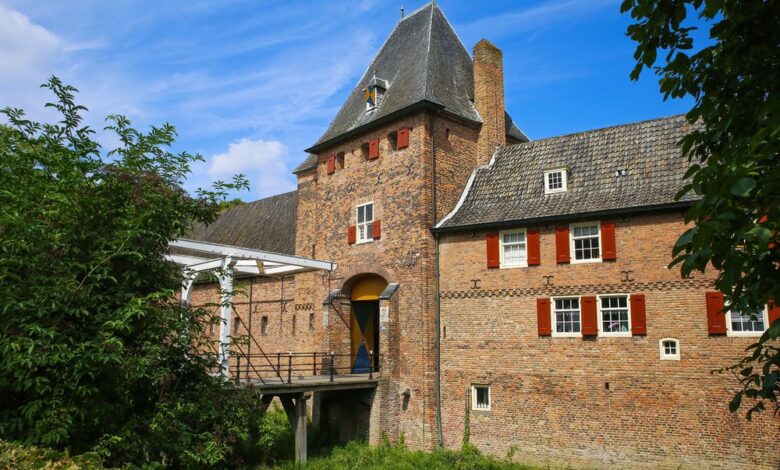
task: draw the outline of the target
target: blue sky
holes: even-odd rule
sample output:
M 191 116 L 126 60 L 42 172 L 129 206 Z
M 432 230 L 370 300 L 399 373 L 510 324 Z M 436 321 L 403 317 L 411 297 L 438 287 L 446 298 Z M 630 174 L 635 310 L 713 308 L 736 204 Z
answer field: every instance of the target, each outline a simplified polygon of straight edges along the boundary
M 139 128 L 170 121 L 179 131 L 178 149 L 201 153 L 207 161 L 195 166 L 187 185 L 190 190 L 241 171 L 250 178 L 252 189 L 238 195 L 248 201 L 296 188 L 291 170 L 305 158 L 304 149 L 316 142 L 399 18 L 402 3 L 410 13 L 424 3 L 379 0 L 337 1 L 189 0 L 185 1 L 75 0 L 0 0 L 0 105 L 21 107 L 38 120 L 52 117 L 41 105 L 50 98 L 37 86 L 53 73 L 81 90 L 80 101 L 89 108 L 88 123 L 102 130 L 104 117 L 111 113 L 126 114 Z M 645 72 L 639 82 L 629 81 L 634 45 L 624 34 L 631 18 L 619 13 L 619 0 L 462 1 L 442 0 L 438 2 L 468 49 L 485 36 L 504 51 L 507 108 L 520 128 L 535 139 L 685 112 L 693 104 L 689 100 L 663 101 L 654 76 Z M 117 142 L 101 132 L 99 138 L 107 149 Z

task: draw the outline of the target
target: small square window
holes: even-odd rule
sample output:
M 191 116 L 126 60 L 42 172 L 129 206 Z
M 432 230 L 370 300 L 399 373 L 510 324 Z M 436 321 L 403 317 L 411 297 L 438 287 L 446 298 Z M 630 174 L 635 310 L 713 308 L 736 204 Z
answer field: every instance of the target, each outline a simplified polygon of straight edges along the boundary
M 553 298 L 553 319 L 554 327 L 553 336 L 570 336 L 577 337 L 581 336 L 581 315 L 579 297 L 570 297 L 566 298 Z
M 739 311 L 731 310 L 728 312 L 727 325 L 728 336 L 761 336 L 768 326 L 767 310 L 763 309 L 747 315 L 742 315 Z
M 517 230 L 501 232 L 500 237 L 501 244 L 500 248 L 501 252 L 501 267 L 527 267 L 527 261 L 526 230 Z
M 374 213 L 373 203 L 367 203 L 357 207 L 357 213 L 356 218 L 357 222 L 356 231 L 356 239 L 357 243 L 364 243 L 373 241 L 373 229 Z
M 680 353 L 679 340 L 672 338 L 664 338 L 659 341 L 660 357 L 661 360 L 680 360 Z
M 588 223 L 572 224 L 570 228 L 571 240 L 572 263 L 585 262 L 601 262 L 600 225 L 596 222 L 590 222 Z
M 561 168 L 550 170 L 544 172 L 544 180 L 545 194 L 551 194 L 563 192 L 567 191 L 567 172 L 565 168 Z
M 472 385 L 472 409 L 479 411 L 489 411 L 491 407 L 490 398 L 490 387 L 487 385 Z

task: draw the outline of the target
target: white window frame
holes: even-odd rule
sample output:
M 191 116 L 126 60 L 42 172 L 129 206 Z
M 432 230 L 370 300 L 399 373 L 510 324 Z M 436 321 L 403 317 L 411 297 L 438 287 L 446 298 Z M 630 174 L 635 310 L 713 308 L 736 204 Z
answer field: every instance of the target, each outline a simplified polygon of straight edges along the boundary
M 551 333 L 552 337 L 573 338 L 578 338 L 582 337 L 582 307 L 581 296 L 558 296 L 550 298 L 551 324 Z M 556 312 L 555 303 L 556 298 L 557 300 L 570 299 L 577 299 L 580 313 L 580 332 L 557 332 Z
M 515 229 L 511 230 L 499 231 L 500 262 L 500 268 L 515 268 L 528 267 L 528 246 L 527 229 Z M 508 264 L 505 262 L 504 247 L 504 235 L 517 234 L 522 233 L 524 237 L 525 253 L 525 258 L 518 263 L 514 264 Z
M 356 223 L 355 227 L 356 231 L 356 244 L 369 243 L 373 241 L 373 233 L 367 229 L 365 238 L 361 238 L 360 225 L 367 225 L 372 224 L 375 220 L 375 209 L 374 202 L 370 201 L 356 206 L 355 213 L 356 218 L 355 219 Z M 370 204 L 372 207 L 372 217 L 370 222 L 366 222 L 360 223 L 358 214 L 361 207 L 369 206 Z M 373 224 L 372 227 L 373 230 Z
M 491 389 L 490 385 L 486 384 L 472 384 L 471 387 L 472 398 L 471 409 L 474 411 L 490 411 L 492 406 L 492 402 Z M 487 407 L 479 407 L 477 403 L 477 388 L 486 388 L 487 392 L 488 402 Z
M 629 294 L 621 293 L 612 293 L 608 294 L 597 295 L 597 318 L 598 326 L 597 324 L 598 336 L 609 337 L 632 337 L 633 333 L 632 331 L 631 310 L 631 302 Z M 628 326 L 628 332 L 613 332 L 603 331 L 602 305 L 601 300 L 604 297 L 626 297 L 626 303 Z
M 544 171 L 544 186 L 545 194 L 551 194 L 562 193 L 567 191 L 567 168 L 557 168 Z M 553 189 L 549 189 L 549 181 L 550 175 L 555 173 L 561 173 L 562 183 L 561 188 Z
M 659 340 L 659 348 L 660 360 L 680 360 L 680 341 L 676 338 L 663 338 Z M 664 343 L 670 341 L 675 343 L 675 354 L 666 354 Z
M 601 225 L 600 221 L 591 221 L 587 222 L 572 223 L 569 226 L 570 262 L 572 264 L 597 263 L 602 262 L 602 257 L 603 255 Z M 596 225 L 598 232 L 598 240 L 599 258 L 585 259 L 580 260 L 576 259 L 575 241 L 574 232 L 575 227 L 591 226 L 592 225 Z
M 766 330 L 769 326 L 768 307 L 765 305 L 762 311 L 764 328 L 762 331 L 752 331 L 748 332 L 742 331 L 733 331 L 732 326 L 731 315 L 732 311 L 728 310 L 726 314 L 727 330 L 727 336 L 734 337 L 760 337 Z

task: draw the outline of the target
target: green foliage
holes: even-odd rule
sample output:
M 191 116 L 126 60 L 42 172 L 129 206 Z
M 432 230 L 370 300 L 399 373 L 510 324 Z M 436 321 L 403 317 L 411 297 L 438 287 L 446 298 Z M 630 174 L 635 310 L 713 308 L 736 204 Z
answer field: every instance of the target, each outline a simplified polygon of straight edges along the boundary
M 696 129 L 680 142 L 683 152 L 691 161 L 688 183 L 682 193 L 693 191 L 702 198 L 687 212 L 686 221 L 695 223 L 677 242 L 673 253 L 684 277 L 710 266 L 718 270 L 717 286 L 726 296 L 727 306 L 748 315 L 760 310 L 772 299 L 780 298 L 780 149 L 780 2 L 741 0 L 624 0 L 621 11 L 629 12 L 636 23 L 628 27 L 628 35 L 638 43 L 634 57 L 638 63 L 630 76 L 636 80 L 644 68 L 651 68 L 660 78 L 660 88 L 665 98 L 689 96 L 696 101 L 686 118 Z M 776 341 L 780 334 L 779 320 L 750 348 L 744 360 L 730 368 L 736 375 L 742 387 L 732 403 L 732 410 L 738 409 L 744 396 L 754 399 L 746 416 L 765 409 L 767 401 L 780 413 L 779 395 L 780 353 Z M 694 49 L 694 16 L 709 27 L 709 44 Z M 656 66 L 659 52 L 665 55 Z
M 326 470 L 335 469 L 359 469 L 363 470 L 382 469 L 410 470 L 423 468 L 429 470 L 530 470 L 537 468 L 513 463 L 508 460 L 501 460 L 482 455 L 477 448 L 471 445 L 465 445 L 460 451 L 456 452 L 439 448 L 433 452 L 413 451 L 407 449 L 403 444 L 393 445 L 386 442 L 374 447 L 369 446 L 365 443 L 351 442 L 345 446 L 333 449 L 330 455 L 311 459 L 304 465 L 296 465 L 292 463 L 287 463 L 276 468 L 285 469 Z
M 104 468 L 100 458 L 95 454 L 87 454 L 71 457 L 64 453 L 36 447 L 24 447 L 18 444 L 0 441 L 0 468 L 12 469 L 81 470 L 99 470 Z
M 199 156 L 169 151 L 177 135 L 173 126 L 152 127 L 148 133 L 137 132 L 123 116 L 109 116 L 107 129 L 117 135 L 121 145 L 103 155 L 92 130 L 81 125 L 82 107 L 74 103 L 74 89 L 53 78 L 45 85 L 58 99 L 51 106 L 62 115 L 58 124 L 29 122 L 20 109 L 3 109 L 11 126 L 0 125 L 0 397 L 0 438 L 82 453 L 93 449 L 110 463 L 158 463 L 171 466 L 212 466 L 242 458 L 236 449 L 248 438 L 250 411 L 257 398 L 252 391 L 234 391 L 207 372 L 216 365 L 214 354 L 201 354 L 209 348 L 202 336 L 202 321 L 210 313 L 181 306 L 174 296 L 182 282 L 178 269 L 164 259 L 169 241 L 185 233 L 193 223 L 212 222 L 228 190 L 247 186 L 242 176 L 191 197 L 180 185 Z

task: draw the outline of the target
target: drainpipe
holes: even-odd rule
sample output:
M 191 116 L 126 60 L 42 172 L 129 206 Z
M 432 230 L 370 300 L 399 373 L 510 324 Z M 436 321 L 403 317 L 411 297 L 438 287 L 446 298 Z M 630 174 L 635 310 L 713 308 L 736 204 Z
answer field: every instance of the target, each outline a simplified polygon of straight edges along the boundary
M 441 405 L 441 341 L 440 334 L 441 330 L 440 299 L 440 280 L 439 257 L 439 236 L 437 232 L 434 236 L 435 302 L 435 326 L 436 330 L 435 339 L 435 391 L 436 413 L 436 420 L 438 435 L 438 446 L 442 448 L 444 444 L 443 433 Z M 429 126 L 431 138 L 432 172 L 432 225 L 435 225 L 437 216 L 436 179 L 435 132 L 433 118 L 433 114 L 429 114 Z

